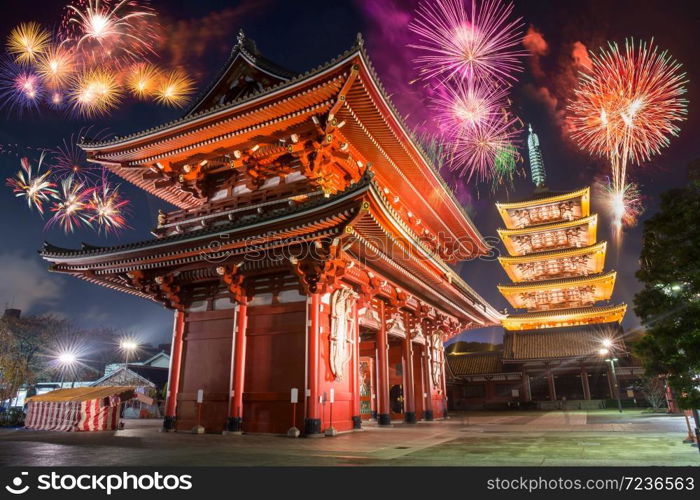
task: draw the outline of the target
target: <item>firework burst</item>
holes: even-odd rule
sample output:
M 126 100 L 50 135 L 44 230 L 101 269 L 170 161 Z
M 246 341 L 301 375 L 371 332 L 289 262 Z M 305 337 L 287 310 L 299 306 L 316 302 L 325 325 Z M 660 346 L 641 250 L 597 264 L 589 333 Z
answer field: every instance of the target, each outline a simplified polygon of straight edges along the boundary
M 11 61 L 5 60 L 0 66 L 0 91 L 3 101 L 0 107 L 8 106 L 10 110 L 17 109 L 20 115 L 24 110 L 31 109 L 37 109 L 40 102 L 43 96 L 43 88 L 40 77 L 31 69 L 20 66 Z
M 79 129 L 80 131 L 71 135 L 69 139 L 64 139 L 60 145 L 56 149 L 52 151 L 53 159 L 52 170 L 55 176 L 60 180 L 66 179 L 71 176 L 77 181 L 89 185 L 94 185 L 100 181 L 103 173 L 102 167 L 94 163 L 89 162 L 86 153 L 79 147 L 78 143 L 91 134 L 91 127 Z M 98 140 L 106 134 L 98 131 L 94 137 L 90 137 L 91 140 Z
M 517 161 L 517 149 L 513 146 L 517 140 L 519 120 L 504 111 L 499 119 L 488 120 L 454 137 L 448 148 L 448 156 L 447 163 L 449 169 L 466 177 L 467 182 L 473 178 L 477 181 L 481 181 L 493 178 L 497 160 L 500 165 L 508 165 Z
M 459 135 L 483 124 L 488 121 L 499 119 L 507 96 L 507 89 L 463 80 L 442 86 L 437 91 L 437 96 L 433 101 L 432 107 L 435 111 L 439 129 L 443 135 Z
M 516 147 L 511 144 L 506 146 L 495 154 L 491 187 L 494 193 L 501 185 L 507 190 L 513 187 L 514 177 L 517 170 L 517 166 L 520 156 Z
M 193 81 L 183 70 L 173 70 L 161 78 L 157 87 L 154 92 L 155 100 L 159 103 L 175 107 L 181 107 L 186 103 L 193 89 Z
M 613 238 L 618 245 L 621 240 L 621 235 L 623 227 L 632 227 L 636 225 L 640 216 L 644 211 L 643 200 L 639 189 L 637 185 L 633 183 L 628 183 L 620 189 L 617 189 L 609 179 L 596 181 L 594 184 L 594 194 L 611 218 Z
M 21 158 L 21 170 L 19 170 L 14 178 L 7 178 L 7 185 L 11 187 L 16 197 L 25 197 L 29 208 L 36 208 L 38 212 L 42 215 L 44 214 L 44 203 L 59 195 L 55 184 L 49 180 L 51 170 L 41 173 L 41 169 L 45 154 L 42 152 L 35 172 L 34 173 L 29 159 L 26 157 Z
M 8 53 L 14 56 L 16 62 L 23 64 L 33 63 L 39 55 L 44 53 L 48 46 L 50 40 L 50 36 L 49 32 L 45 30 L 36 22 L 30 22 L 21 24 L 12 30 L 7 41 L 7 49 Z
M 81 59 L 87 62 L 108 64 L 114 67 L 121 67 L 125 64 L 136 61 L 148 53 L 155 54 L 153 47 L 157 39 L 157 15 L 145 1 L 127 0 L 77 0 L 66 7 L 66 14 L 61 24 L 64 43 L 72 47 L 81 54 Z
M 119 104 L 122 94 L 121 88 L 115 75 L 110 71 L 103 69 L 93 69 L 82 73 L 78 76 L 72 89 L 70 97 L 73 107 L 80 115 L 88 117 L 103 114 L 113 109 Z
M 463 0 L 424 0 L 417 9 L 414 18 L 409 25 L 409 29 L 419 37 L 419 43 L 409 45 L 421 51 L 422 55 L 414 59 L 421 77 L 428 80 L 438 76 L 442 80 L 457 78 L 468 78 L 489 79 L 501 82 L 512 82 L 515 78 L 514 74 L 522 70 L 520 58 L 528 54 L 519 47 L 523 33 L 523 24 L 521 18 L 510 20 L 513 9 L 513 3 L 503 3 L 499 0 L 485 0 L 477 4 L 476 0 L 472 0 L 468 10 Z
M 57 195 L 54 204 L 50 210 L 55 213 L 48 222 L 46 227 L 56 224 L 60 225 L 66 233 L 72 232 L 83 224 L 92 228 L 89 211 L 91 198 L 94 188 L 86 187 L 84 183 L 74 181 L 73 175 L 61 181 L 60 187 L 60 191 Z
M 36 66 L 38 75 L 41 77 L 48 87 L 55 89 L 61 88 L 68 84 L 73 73 L 75 66 L 74 59 L 71 53 L 61 46 L 55 46 L 53 45 L 48 47 L 46 51 L 38 57 Z
M 612 167 L 612 184 L 617 192 L 624 191 L 627 166 L 649 160 L 670 143 L 670 136 L 678 135 L 680 122 L 686 119 L 687 101 L 684 97 L 687 79 L 679 64 L 665 51 L 660 51 L 653 41 L 636 43 L 632 40 L 627 40 L 623 50 L 615 43 L 611 43 L 598 54 L 592 54 L 592 67 L 582 73 L 574 100 L 569 106 L 572 117 L 572 137 L 582 150 L 609 159 Z
M 98 231 L 104 230 L 105 234 L 114 233 L 121 229 L 127 227 L 125 214 L 128 201 L 120 196 L 118 186 L 112 187 L 107 182 L 103 182 L 101 187 L 93 191 L 90 203 L 90 208 L 93 212 L 89 219 L 91 223 L 96 223 L 98 226 Z
M 158 87 L 159 82 L 161 78 L 160 70 L 154 65 L 143 63 L 137 65 L 130 69 L 130 73 L 127 78 L 127 86 L 130 92 L 137 98 L 144 99 L 153 95 Z

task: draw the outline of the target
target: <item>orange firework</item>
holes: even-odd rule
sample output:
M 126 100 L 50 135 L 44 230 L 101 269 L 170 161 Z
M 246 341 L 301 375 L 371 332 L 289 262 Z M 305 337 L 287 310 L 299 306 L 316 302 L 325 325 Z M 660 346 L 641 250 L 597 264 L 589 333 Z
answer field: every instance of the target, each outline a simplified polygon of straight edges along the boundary
M 158 86 L 158 83 L 161 78 L 160 70 L 156 66 L 149 64 L 139 64 L 131 68 L 126 82 L 129 90 L 134 96 L 143 99 L 154 94 Z
M 74 70 L 74 62 L 73 57 L 67 50 L 60 46 L 52 46 L 48 47 L 46 51 L 38 57 L 37 66 L 37 71 L 47 85 L 52 88 L 57 88 L 62 87 L 68 83 Z
M 116 107 L 121 99 L 121 90 L 114 74 L 109 71 L 102 69 L 96 69 L 83 72 L 76 79 L 71 92 L 71 101 L 75 110 L 84 116 L 93 116 L 102 114 Z
M 154 93 L 155 99 L 159 103 L 176 107 L 181 107 L 186 103 L 193 89 L 193 82 L 186 73 L 180 70 L 173 70 L 162 77 Z
M 33 63 L 39 55 L 45 52 L 50 40 L 50 33 L 42 28 L 37 22 L 30 22 L 21 24 L 12 30 L 8 38 L 7 45 L 7 51 L 15 57 L 16 62 L 21 63 Z
M 592 66 L 583 69 L 573 102 L 568 107 L 571 113 L 572 137 L 581 149 L 609 160 L 612 169 L 611 198 L 618 201 L 616 209 L 612 211 L 614 225 L 630 225 L 624 211 L 618 208 L 624 204 L 619 200 L 628 200 L 630 191 L 626 179 L 628 164 L 637 164 L 649 160 L 670 144 L 670 137 L 678 134 L 680 122 L 686 119 L 687 111 L 686 86 L 687 80 L 680 64 L 665 51 L 660 51 L 653 41 L 636 43 L 632 40 L 627 40 L 623 50 L 615 43 L 611 43 L 598 54 L 591 54 Z

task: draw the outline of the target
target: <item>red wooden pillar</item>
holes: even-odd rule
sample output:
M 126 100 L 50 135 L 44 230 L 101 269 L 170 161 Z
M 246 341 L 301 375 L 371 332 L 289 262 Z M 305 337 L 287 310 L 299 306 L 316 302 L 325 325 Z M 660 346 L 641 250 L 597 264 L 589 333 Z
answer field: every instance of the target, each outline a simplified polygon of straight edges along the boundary
M 239 433 L 242 432 L 243 418 L 243 402 L 245 371 L 247 316 L 247 302 L 245 299 L 237 305 L 237 309 L 235 327 L 233 357 L 233 371 L 231 385 L 231 395 L 227 425 L 227 431 Z
M 318 382 L 320 363 L 319 347 L 320 329 L 320 313 L 321 297 L 319 293 L 310 293 L 310 322 L 308 328 L 308 376 L 307 387 L 309 393 L 304 433 L 308 436 L 321 434 L 321 426 L 319 394 L 319 386 Z
M 377 336 L 378 379 L 378 397 L 379 401 L 378 408 L 378 423 L 381 425 L 391 425 L 389 390 L 389 366 L 388 361 L 389 347 L 385 321 L 385 307 L 383 301 L 379 300 L 380 318 L 380 327 Z
M 432 402 L 432 379 L 430 362 L 430 353 L 431 347 L 426 335 L 426 343 L 423 355 L 423 364 L 425 395 L 425 402 L 424 419 L 431 422 L 434 418 Z
M 352 413 L 353 429 L 357 430 L 362 429 L 361 420 L 360 391 L 359 378 L 360 346 L 360 333 L 358 309 L 358 305 L 356 301 L 353 307 L 353 318 L 354 332 L 352 333 L 354 337 L 354 350 L 352 360 L 352 374 L 353 406 Z
M 183 344 L 185 317 L 184 311 L 176 310 L 174 317 L 174 325 L 172 339 L 170 364 L 165 416 L 163 426 L 166 431 L 175 431 L 176 416 L 177 398 L 179 390 L 179 385 L 181 369 Z
M 410 328 L 407 328 L 406 335 L 403 344 L 405 366 L 405 376 L 404 399 L 405 406 L 404 411 L 404 418 L 406 423 L 416 423 L 416 411 L 415 407 L 413 353 Z M 409 325 L 407 314 L 405 324 Z

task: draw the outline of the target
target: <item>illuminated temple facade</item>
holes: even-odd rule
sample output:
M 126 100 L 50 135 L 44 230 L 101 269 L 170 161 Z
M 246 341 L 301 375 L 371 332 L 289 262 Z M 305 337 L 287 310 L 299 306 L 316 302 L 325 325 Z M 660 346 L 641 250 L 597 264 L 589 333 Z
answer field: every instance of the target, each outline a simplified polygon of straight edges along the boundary
M 554 192 L 545 187 L 545 171 L 538 137 L 530 127 L 528 140 L 532 178 L 535 188 L 533 194 L 525 200 L 495 204 L 505 228 L 497 230 L 507 254 L 498 258 L 511 283 L 497 287 L 514 311 L 502 320 L 504 334 L 502 351 L 486 353 L 452 353 L 449 357 L 452 380 L 474 382 L 471 394 L 459 395 L 455 399 L 476 399 L 519 402 L 568 400 L 572 401 L 614 398 L 604 361 L 599 354 L 604 339 L 612 340 L 620 357 L 627 352 L 620 325 L 626 310 L 626 304 L 610 303 L 616 277 L 615 271 L 605 271 L 606 242 L 597 240 L 597 214 L 591 212 L 591 196 L 589 187 L 570 192 Z M 620 371 L 623 376 L 630 373 L 624 366 Z
M 376 421 L 378 425 L 444 418 L 447 409 L 443 342 L 465 330 L 499 324 L 503 317 L 452 270 L 452 264 L 488 253 L 490 249 L 395 111 L 371 66 L 360 38 L 355 46 L 332 61 L 300 75 L 269 61 L 242 32 L 224 68 L 182 119 L 108 141 L 81 145 L 91 159 L 139 188 L 171 204 L 174 209 L 159 213 L 153 239 L 110 247 L 84 246 L 80 249 L 64 249 L 46 243 L 41 254 L 55 271 L 162 304 L 174 312 L 171 365 L 164 427 L 186 432 L 201 424 L 207 431 L 284 433 L 294 426 L 308 436 L 362 428 L 363 421 Z

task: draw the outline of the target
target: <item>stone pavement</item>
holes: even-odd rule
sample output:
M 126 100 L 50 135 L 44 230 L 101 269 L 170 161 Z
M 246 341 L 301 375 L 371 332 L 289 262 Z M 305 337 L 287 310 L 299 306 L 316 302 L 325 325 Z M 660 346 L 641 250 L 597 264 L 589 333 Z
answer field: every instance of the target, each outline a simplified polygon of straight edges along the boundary
M 127 428 L 118 432 L 64 433 L 10 429 L 0 430 L 0 465 L 37 466 L 81 465 L 220 465 L 282 466 L 287 465 L 391 465 L 406 466 L 423 465 L 446 466 L 481 465 L 509 466 L 528 465 L 620 466 L 625 465 L 700 465 L 700 452 L 682 441 L 687 433 L 684 417 L 628 411 L 622 414 L 611 410 L 590 411 L 520 412 L 465 412 L 451 414 L 450 420 L 413 425 L 399 424 L 389 428 L 366 424 L 364 432 L 343 433 L 334 438 L 298 439 L 266 435 L 225 436 L 159 432 L 161 422 L 152 420 L 127 420 Z

